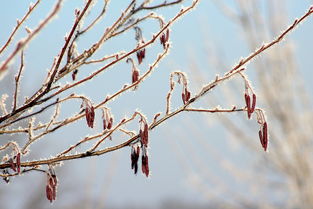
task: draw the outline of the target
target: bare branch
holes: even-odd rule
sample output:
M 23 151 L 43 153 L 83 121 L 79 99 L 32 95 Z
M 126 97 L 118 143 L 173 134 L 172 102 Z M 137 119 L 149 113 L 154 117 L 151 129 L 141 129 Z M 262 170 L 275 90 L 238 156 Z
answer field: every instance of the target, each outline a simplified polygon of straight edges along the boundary
M 12 112 L 16 110 L 17 100 L 19 84 L 20 79 L 22 71 L 24 67 L 24 53 L 22 49 L 21 54 L 21 61 L 19 70 L 17 76 L 15 78 L 15 90 L 13 98 L 13 107 Z
M 62 0 L 59 0 L 56 5 L 52 11 L 37 27 L 37 28 L 32 31 L 24 40 L 20 40 L 17 45 L 15 49 L 9 56 L 0 66 L 0 71 L 7 69 L 8 65 L 21 50 L 31 41 L 33 37 L 39 33 L 50 21 L 53 17 L 57 14 L 61 7 Z M 33 10 L 34 9 L 30 10 L 33 11 Z
M 3 52 L 9 45 L 13 39 L 14 36 L 20 27 L 26 20 L 31 14 L 35 9 L 37 6 L 41 1 L 42 0 L 37 0 L 34 5 L 31 5 L 28 10 L 27 12 L 21 20 L 17 20 L 17 24 L 15 28 L 13 30 L 11 34 L 8 39 L 4 45 L 0 50 L 0 54 L 4 53 Z

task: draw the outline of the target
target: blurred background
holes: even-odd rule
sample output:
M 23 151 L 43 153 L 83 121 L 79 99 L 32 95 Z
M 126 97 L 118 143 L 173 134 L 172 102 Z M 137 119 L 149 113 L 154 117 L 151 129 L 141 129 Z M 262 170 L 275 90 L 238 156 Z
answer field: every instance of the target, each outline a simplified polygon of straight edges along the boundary
M 258 102 L 257 106 L 265 110 L 270 132 L 269 152 L 263 151 L 258 138 L 259 127 L 255 118 L 248 120 L 245 113 L 216 114 L 202 113 L 181 113 L 150 132 L 150 163 L 151 175 L 148 179 L 141 174 L 134 175 L 130 167 L 130 148 L 101 156 L 64 162 L 56 171 L 59 181 L 57 200 L 51 204 L 46 200 L 45 193 L 46 176 L 41 173 L 32 172 L 12 179 L 9 184 L 2 182 L 0 186 L 1 208 L 30 208 L 34 209 L 53 208 L 135 208 L 313 208 L 313 172 L 312 161 L 313 111 L 312 107 L 313 85 L 312 75 L 313 21 L 311 16 L 282 42 L 263 53 L 246 66 L 246 73 L 257 95 Z M 192 94 L 200 91 L 203 85 L 228 71 L 243 57 L 247 56 L 263 43 L 268 43 L 308 10 L 312 1 L 272 0 L 202 0 L 194 10 L 175 23 L 171 28 L 170 37 L 171 44 L 170 54 L 160 64 L 153 74 L 144 81 L 137 90 L 122 95 L 108 105 L 117 121 L 126 116 L 130 117 L 135 110 L 141 110 L 151 122 L 157 112 L 165 112 L 166 96 L 169 89 L 169 76 L 172 71 L 180 70 L 187 73 Z M 58 16 L 25 48 L 25 71 L 22 78 L 20 101 L 37 90 L 64 42 L 64 36 L 73 23 L 75 8 L 81 8 L 84 2 L 66 0 Z M 96 127 L 92 130 L 86 127 L 85 121 L 81 120 L 40 140 L 31 146 L 28 160 L 48 158 L 57 154 L 83 137 L 101 130 L 100 111 L 96 117 Z M 122 62 L 72 92 L 88 96 L 96 104 L 131 81 L 131 65 Z M 244 85 L 240 77 L 234 77 L 195 103 L 193 107 L 212 108 L 217 106 L 228 108 L 234 105 L 244 107 Z M 11 1 L 1 2 L 0 23 L 0 46 L 4 44 L 16 23 L 16 19 L 23 16 L 31 1 Z M 78 51 L 82 51 L 96 41 L 104 30 L 118 17 L 130 1 L 111 1 L 104 19 L 92 30 L 78 41 Z M 135 31 L 131 31 L 104 44 L 95 56 L 99 58 L 117 51 L 126 51 L 136 46 Z M 25 25 L 32 29 L 44 18 L 56 2 L 48 0 L 41 3 Z M 0 81 L 0 95 L 6 93 L 11 96 L 14 89 L 13 81 L 19 66 L 19 59 L 10 66 L 8 75 Z M 139 68 L 141 72 L 146 71 L 162 48 L 158 42 L 147 49 L 147 58 Z M 158 30 L 158 22 L 149 20 L 140 25 L 146 41 Z M 61 107 L 61 119 L 80 111 L 80 103 L 68 102 Z M 169 21 L 181 8 L 181 4 L 155 11 Z M 23 144 L 26 140 L 24 135 L 0 135 L 1 145 L 11 139 Z M 98 1 L 84 22 L 89 22 L 102 10 L 103 1 Z M 172 110 L 181 105 L 180 86 L 177 86 L 172 98 Z M 101 67 L 100 63 L 79 70 L 78 79 Z M 107 141 L 103 146 L 111 146 L 127 139 L 126 135 L 115 135 L 112 141 Z M 54 110 L 48 110 L 34 122 L 48 121 Z M 0 58 L 1 62 L 14 48 L 14 43 Z M 26 31 L 20 30 L 14 41 L 26 36 Z M 138 124 L 134 122 L 127 128 L 137 131 Z M 59 83 L 64 84 L 71 80 L 61 79 Z M 185 0 L 182 5 L 187 6 L 192 2 Z M 7 107 L 13 101 L 8 98 Z M 92 146 L 92 142 L 81 149 Z

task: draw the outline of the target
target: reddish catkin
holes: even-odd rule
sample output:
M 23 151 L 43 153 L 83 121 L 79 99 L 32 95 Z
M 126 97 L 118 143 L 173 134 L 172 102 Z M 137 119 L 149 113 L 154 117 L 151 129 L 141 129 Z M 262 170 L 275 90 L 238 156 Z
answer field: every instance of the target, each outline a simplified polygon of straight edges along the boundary
M 138 146 L 134 147 L 133 145 L 131 152 L 131 168 L 134 170 L 134 174 L 137 174 L 138 168 L 138 162 L 140 154 L 140 147 Z
M 268 131 L 267 122 L 264 122 L 263 127 L 263 140 L 264 146 L 263 147 L 265 152 L 267 150 L 268 140 Z
M 149 167 L 148 156 L 147 154 L 143 154 L 142 157 L 142 170 L 143 174 L 147 175 L 145 176 L 148 177 L 149 175 Z
M 107 128 L 107 122 L 105 118 L 103 118 L 103 130 L 106 130 Z
M 89 101 L 86 101 L 85 103 L 86 105 L 85 112 L 87 124 L 90 128 L 93 128 L 95 113 L 94 108 Z
M 52 192 L 53 200 L 57 199 L 56 198 L 56 193 L 57 179 L 55 175 L 52 175 L 51 182 L 52 188 L 53 188 Z
M 188 87 L 184 87 L 182 94 L 182 99 L 184 104 L 186 104 L 189 100 L 191 95 L 187 88 Z
M 260 142 L 263 148 L 264 148 L 263 137 L 262 131 L 260 129 L 258 133 L 259 133 L 259 136 Z
M 46 195 L 47 199 L 51 202 L 53 201 L 53 192 L 51 187 L 47 184 L 46 187 Z
M 77 69 L 73 71 L 72 76 L 72 80 L 75 81 L 76 79 L 76 75 L 77 77 L 78 70 Z
M 245 97 L 245 101 L 247 109 L 247 111 L 248 119 L 250 119 L 251 115 L 251 104 L 250 97 L 246 92 L 244 96 Z
M 256 96 L 257 95 L 253 94 L 252 99 L 251 113 L 251 115 L 254 111 L 256 106 Z
M 16 162 L 17 172 L 20 173 L 21 163 L 20 158 L 21 154 L 19 152 L 16 156 Z
M 259 138 L 262 146 L 265 152 L 267 150 L 268 142 L 268 131 L 267 122 L 264 122 L 262 126 L 261 130 L 259 130 Z
M 51 173 L 47 173 L 47 178 L 46 191 L 46 195 L 47 199 L 51 202 L 55 200 L 56 198 L 57 181 L 57 178 L 55 174 L 50 172 Z
M 190 97 L 190 93 L 187 89 L 186 87 L 185 90 L 186 103 L 189 101 Z
M 10 168 L 15 172 L 18 171 L 16 169 L 16 165 L 13 159 L 11 159 L 13 158 L 9 159 Z
M 134 83 L 138 81 L 139 79 L 139 71 L 135 68 L 133 68 L 132 73 L 132 83 Z
M 166 32 L 161 35 L 160 40 L 161 45 L 162 43 L 164 50 L 166 47 L 166 45 L 169 39 L 169 29 L 167 29 Z
M 20 173 L 21 169 L 21 162 L 20 158 L 21 154 L 20 153 L 16 153 L 18 154 L 12 158 L 9 159 L 8 163 L 10 164 L 10 168 L 15 172 Z
M 141 64 L 143 60 L 145 57 L 145 48 L 142 49 L 138 51 L 137 50 L 136 56 L 137 54 L 138 64 Z
M 103 109 L 102 119 L 103 121 L 103 130 L 109 129 L 109 131 L 112 127 L 113 125 L 113 118 L 109 109 L 105 108 L 106 109 Z
M 107 128 L 110 129 L 112 128 L 113 124 L 113 118 L 111 117 L 110 116 Z
M 141 142 L 143 146 L 148 147 L 148 141 L 149 143 L 148 136 L 149 138 L 148 134 L 148 130 L 149 128 L 147 123 L 146 120 L 143 119 L 141 123 L 142 123 L 141 125 L 140 132 Z

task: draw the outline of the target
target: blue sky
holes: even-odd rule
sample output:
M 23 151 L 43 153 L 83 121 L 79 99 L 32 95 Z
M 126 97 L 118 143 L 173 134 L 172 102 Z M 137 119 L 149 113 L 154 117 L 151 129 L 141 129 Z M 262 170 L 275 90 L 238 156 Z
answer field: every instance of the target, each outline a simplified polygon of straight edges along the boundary
M 203 120 L 203 116 L 182 114 L 172 119 L 151 132 L 151 142 L 149 152 L 151 156 L 150 162 L 152 174 L 148 180 L 141 174 L 134 176 L 130 168 L 130 149 L 124 149 L 116 153 L 98 157 L 70 162 L 66 162 L 61 171 L 58 201 L 48 208 L 56 208 L 69 202 L 75 203 L 86 198 L 101 200 L 103 194 L 103 204 L 110 204 L 122 206 L 127 204 L 144 205 L 156 205 L 165 200 L 170 199 L 183 200 L 189 202 L 206 203 L 214 198 L 224 201 L 227 196 L 219 195 L 208 198 L 204 193 L 193 189 L 192 172 L 187 173 L 179 158 L 180 153 L 188 159 L 185 146 L 179 140 L 186 140 L 194 151 L 207 160 L 206 166 L 213 170 L 218 170 L 212 176 L 221 176 L 230 187 L 237 187 L 240 192 L 245 192 L 246 188 L 231 181 L 225 172 L 218 169 L 221 162 L 196 143 L 194 138 L 200 137 L 205 139 L 206 145 L 212 143 L 217 152 L 224 152 L 224 157 L 234 157 L 239 161 L 245 160 L 244 166 L 249 167 L 253 162 L 247 159 L 245 154 L 234 154 L 226 143 L 228 135 L 220 124 L 210 124 L 207 128 L 203 124 L 197 125 L 198 120 Z M 175 23 L 171 28 L 171 35 L 172 48 L 169 56 L 165 58 L 152 75 L 134 92 L 130 92 L 120 97 L 109 105 L 117 120 L 125 116 L 130 116 L 135 109 L 142 111 L 150 121 L 155 113 L 165 111 L 165 97 L 168 90 L 168 82 L 170 71 L 181 70 L 191 74 L 190 63 L 195 61 L 205 74 L 204 80 L 208 81 L 214 78 L 216 70 L 208 65 L 206 52 L 207 46 L 212 44 L 220 47 L 226 54 L 223 59 L 229 68 L 238 62 L 239 58 L 250 54 L 249 49 L 245 46 L 245 42 L 237 31 L 238 27 L 233 21 L 223 15 L 213 2 L 203 0 L 194 10 Z M 52 22 L 36 37 L 25 51 L 26 63 L 26 72 L 23 78 L 21 93 L 30 94 L 38 88 L 53 60 L 63 43 L 65 34 L 73 20 L 73 9 L 82 5 L 82 1 L 66 0 L 57 18 Z M 125 83 L 130 82 L 130 66 L 125 63 L 121 63 L 95 79 L 78 88 L 76 93 L 85 94 L 96 103 L 104 99 L 107 94 L 111 94 Z M 32 156 L 50 157 L 51 153 L 44 150 L 54 150 L 56 153 L 81 138 L 82 135 L 96 133 L 100 126 L 100 112 L 98 112 L 95 130 L 86 129 L 84 120 L 74 124 L 65 131 L 59 131 L 34 145 L 33 150 L 41 148 L 39 152 Z M 306 84 L 312 89 L 311 72 L 309 66 L 313 66 L 312 53 L 312 27 L 313 21 L 310 17 L 299 28 L 286 38 L 295 42 L 298 65 L 306 80 Z M 2 2 L 0 30 L 0 44 L 3 44 L 16 22 L 16 17 L 22 17 L 30 2 L 13 0 Z M 32 183 L 26 183 L 28 188 L 20 183 L 26 181 L 35 182 L 31 194 L 43 190 L 39 194 L 43 197 L 44 186 L 40 182 L 45 181 L 43 177 L 37 174 L 30 174 L 13 180 L 11 184 L 0 186 L 6 190 L 5 198 L 14 198 L 17 191 L 18 195 L 33 196 L 25 192 Z M 91 45 L 126 5 L 128 1 L 112 1 L 108 9 L 108 14 L 100 24 L 79 42 L 79 50 Z M 130 31 L 126 35 L 105 44 L 95 56 L 99 57 L 117 50 L 127 50 L 135 45 L 134 32 Z M 310 3 L 306 1 L 291 1 L 287 2 L 288 24 L 296 17 L 301 16 L 308 8 Z M 30 28 L 35 27 L 51 8 L 55 1 L 50 0 L 42 2 L 26 24 Z M 147 49 L 147 60 L 140 68 L 143 72 L 161 48 L 158 43 Z M 151 21 L 142 25 L 144 35 L 149 37 L 156 32 L 157 23 Z M 168 21 L 181 7 L 181 6 L 158 10 Z M 61 109 L 67 114 L 79 112 L 79 103 L 68 103 Z M 180 104 L 179 86 L 173 97 L 173 106 Z M 18 40 L 27 34 L 22 29 L 14 40 Z M 101 6 L 95 6 L 91 17 L 101 10 Z M 79 76 L 88 75 L 93 68 L 85 68 L 86 72 L 82 72 Z M 234 6 L 234 1 L 225 1 L 230 7 Z M 116 144 L 116 140 L 112 142 L 108 141 L 106 145 Z M 135 122 L 130 128 L 138 129 Z M 191 1 L 185 1 L 184 5 L 189 5 Z M 11 65 L 17 67 L 18 60 Z M 69 80 L 61 80 L 62 85 Z M 196 162 L 187 162 L 189 166 Z M 190 75 L 190 82 L 195 82 Z M 208 180 L 207 189 L 211 186 Z M 0 88 L 0 95 L 4 92 Z M 16 205 L 24 203 L 15 202 Z M 287 26 L 282 26 L 282 30 Z

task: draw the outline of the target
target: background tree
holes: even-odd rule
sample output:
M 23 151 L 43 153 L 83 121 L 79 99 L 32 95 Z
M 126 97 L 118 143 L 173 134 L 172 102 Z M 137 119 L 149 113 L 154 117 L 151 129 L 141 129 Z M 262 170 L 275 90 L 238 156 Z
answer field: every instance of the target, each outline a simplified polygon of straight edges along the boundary
M 199 151 L 191 149 L 192 145 L 184 140 L 181 141 L 184 152 L 193 150 L 190 155 L 195 164 L 189 165 L 197 171 L 193 172 L 191 168 L 185 170 L 191 178 L 191 185 L 202 193 L 208 195 L 209 199 L 226 198 L 225 203 L 233 208 L 252 207 L 273 208 L 312 208 L 312 168 L 311 164 L 312 158 L 312 108 L 310 86 L 305 84 L 306 80 L 303 74 L 308 66 L 303 64 L 305 60 L 302 54 L 306 54 L 306 49 L 299 46 L 299 40 L 288 40 L 262 54 L 261 58 L 253 60 L 253 65 L 249 65 L 249 75 L 251 76 L 259 99 L 259 105 L 265 108 L 270 126 L 270 151 L 265 154 L 257 151 L 259 147 L 255 140 L 256 136 L 255 127 L 252 123 L 247 123 L 246 118 L 239 114 L 233 116 L 225 115 L 210 118 L 208 125 L 212 126 L 212 119 L 214 118 L 223 124 L 230 135 L 226 140 L 226 147 L 233 147 L 228 150 L 231 154 L 226 157 L 220 151 L 220 144 L 207 141 L 203 135 L 199 134 L 196 144 L 200 143 L 210 151 L 210 156 L 220 163 L 216 170 L 203 166 L 205 159 L 198 156 Z M 282 29 L 289 24 L 290 20 L 286 3 L 282 1 L 245 1 L 237 0 L 234 7 L 227 5 L 226 1 L 215 1 L 216 5 L 225 16 L 234 23 L 248 50 L 252 51 L 265 41 L 269 40 L 281 33 Z M 220 104 L 226 105 L 237 104 L 242 100 L 238 94 L 238 89 L 242 88 L 242 83 L 235 80 L 221 87 L 222 91 L 214 92 L 207 101 L 212 106 Z M 224 58 L 229 56 L 228 47 L 218 44 L 214 44 L 209 41 L 207 49 L 208 65 L 213 69 L 217 69 L 217 73 L 221 73 L 231 64 Z M 203 82 L 203 78 L 209 77 L 211 73 L 202 70 L 195 58 L 191 62 L 191 75 L 194 75 L 194 84 Z M 228 174 L 228 177 L 215 175 L 223 172 Z M 186 162 L 182 154 L 179 159 Z M 195 129 L 193 134 L 199 133 Z M 306 33 L 303 30 L 297 33 Z M 245 169 L 249 166 L 253 169 Z M 202 185 L 211 185 L 207 187 Z

